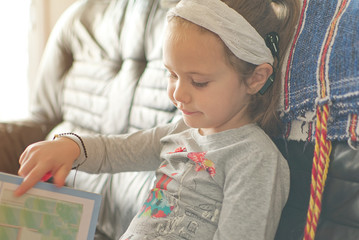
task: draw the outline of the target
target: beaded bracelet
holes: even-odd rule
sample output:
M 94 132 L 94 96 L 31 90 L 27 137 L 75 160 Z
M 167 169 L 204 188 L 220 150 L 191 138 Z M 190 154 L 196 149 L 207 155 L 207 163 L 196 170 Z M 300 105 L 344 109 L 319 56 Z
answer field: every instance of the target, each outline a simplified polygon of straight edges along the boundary
M 87 151 L 84 143 L 81 137 L 78 135 L 74 133 L 70 132 L 71 133 L 65 133 L 55 134 L 53 138 L 54 141 L 56 138 L 68 135 L 71 135 L 77 137 L 81 143 L 82 146 L 84 151 L 85 158 L 87 159 L 88 155 L 87 156 Z M 82 162 L 80 165 L 83 164 Z

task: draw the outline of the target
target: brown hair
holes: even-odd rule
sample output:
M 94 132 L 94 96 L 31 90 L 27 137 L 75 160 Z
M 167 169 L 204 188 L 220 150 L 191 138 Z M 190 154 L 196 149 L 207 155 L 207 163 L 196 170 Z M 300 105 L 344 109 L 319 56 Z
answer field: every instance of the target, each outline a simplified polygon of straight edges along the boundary
M 295 29 L 299 15 L 299 2 L 296 0 L 279 0 L 275 1 L 261 0 L 223 0 L 227 5 L 235 10 L 243 16 L 257 31 L 264 39 L 266 34 L 273 31 L 278 33 L 280 38 L 279 49 L 279 63 L 275 62 L 273 67 L 279 66 L 278 69 L 274 69 L 275 73 L 275 79 L 271 87 L 262 95 L 258 93 L 252 96 L 248 109 L 251 119 L 256 122 L 270 135 L 274 135 L 280 130 L 281 126 L 278 114 L 278 104 L 280 99 L 281 89 L 281 67 L 283 63 L 284 56 L 288 47 Z M 227 55 L 232 65 L 241 75 L 245 79 L 252 75 L 256 65 L 251 64 L 237 58 L 234 55 L 227 47 L 226 49 Z

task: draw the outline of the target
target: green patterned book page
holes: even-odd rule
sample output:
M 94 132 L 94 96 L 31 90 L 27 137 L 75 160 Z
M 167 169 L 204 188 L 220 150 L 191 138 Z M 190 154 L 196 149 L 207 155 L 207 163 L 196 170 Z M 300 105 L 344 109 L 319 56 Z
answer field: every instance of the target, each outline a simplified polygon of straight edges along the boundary
M 100 195 L 77 190 L 69 188 L 57 188 L 53 185 L 48 183 L 40 183 L 21 197 L 14 197 L 13 192 L 21 182 L 22 178 L 16 176 L 0 173 L 0 239 L 5 240 L 30 240 L 58 240 L 93 239 L 100 205 L 101 197 Z

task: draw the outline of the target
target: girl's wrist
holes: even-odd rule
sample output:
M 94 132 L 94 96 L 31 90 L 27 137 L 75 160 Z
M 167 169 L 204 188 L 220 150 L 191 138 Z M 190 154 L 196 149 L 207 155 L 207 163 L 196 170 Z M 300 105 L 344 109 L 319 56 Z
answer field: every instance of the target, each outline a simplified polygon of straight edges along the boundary
M 73 162 L 73 166 L 76 168 L 83 164 L 86 161 L 87 157 L 87 151 L 84 143 L 81 137 L 78 135 L 74 133 L 63 133 L 59 134 L 56 134 L 53 139 L 54 140 L 59 141 L 63 141 L 66 146 L 67 150 L 69 151 L 70 157 L 71 158 Z

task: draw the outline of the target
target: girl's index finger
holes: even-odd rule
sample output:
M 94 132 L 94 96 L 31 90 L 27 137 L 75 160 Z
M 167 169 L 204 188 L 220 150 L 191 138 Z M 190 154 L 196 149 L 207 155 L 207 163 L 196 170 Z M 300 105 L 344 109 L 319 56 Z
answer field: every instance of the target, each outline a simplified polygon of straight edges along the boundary
M 39 174 L 35 169 L 29 173 L 23 180 L 19 187 L 15 190 L 14 195 L 15 197 L 19 197 L 26 193 L 26 192 L 37 184 L 41 179 L 44 174 Z

